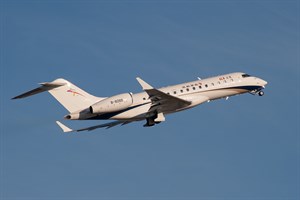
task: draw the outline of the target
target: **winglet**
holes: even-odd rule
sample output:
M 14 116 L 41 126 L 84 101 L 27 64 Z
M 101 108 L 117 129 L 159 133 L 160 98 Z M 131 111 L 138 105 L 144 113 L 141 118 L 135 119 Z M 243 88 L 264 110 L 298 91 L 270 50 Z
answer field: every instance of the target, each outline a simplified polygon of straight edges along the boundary
M 73 130 L 61 123 L 62 122 L 57 121 L 56 122 L 61 129 L 62 129 L 64 133 L 69 132 L 73 132 Z
M 143 90 L 146 90 L 153 89 L 153 87 L 140 78 L 138 77 L 136 78 L 140 85 L 142 86 Z

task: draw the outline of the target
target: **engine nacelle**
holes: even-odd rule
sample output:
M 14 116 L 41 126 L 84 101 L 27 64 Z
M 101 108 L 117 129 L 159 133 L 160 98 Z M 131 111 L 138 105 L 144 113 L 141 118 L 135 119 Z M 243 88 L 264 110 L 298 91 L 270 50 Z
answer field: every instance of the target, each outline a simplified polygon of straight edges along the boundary
M 93 114 L 108 113 L 122 110 L 127 108 L 132 105 L 133 101 L 132 95 L 129 93 L 123 93 L 125 94 L 121 94 L 110 97 L 100 101 L 94 104 L 89 108 L 91 113 Z

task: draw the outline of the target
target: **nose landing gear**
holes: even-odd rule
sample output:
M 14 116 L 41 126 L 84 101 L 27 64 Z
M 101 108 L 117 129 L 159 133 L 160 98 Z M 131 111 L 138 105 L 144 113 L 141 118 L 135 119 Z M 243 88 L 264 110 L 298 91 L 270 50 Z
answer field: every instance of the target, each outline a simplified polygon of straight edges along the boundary
M 261 89 L 257 90 L 254 90 L 250 92 L 250 94 L 255 95 L 263 96 L 264 95 L 264 91 Z
M 257 93 L 259 96 L 263 96 L 264 94 L 264 92 L 262 90 Z

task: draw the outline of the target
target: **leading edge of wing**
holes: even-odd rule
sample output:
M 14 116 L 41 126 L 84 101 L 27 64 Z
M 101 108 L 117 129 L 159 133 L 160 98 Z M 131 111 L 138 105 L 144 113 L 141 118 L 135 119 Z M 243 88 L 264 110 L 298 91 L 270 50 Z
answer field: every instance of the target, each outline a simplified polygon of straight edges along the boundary
M 61 129 L 62 129 L 64 133 L 75 132 L 86 131 L 90 131 L 100 128 L 107 128 L 105 129 L 111 128 L 117 125 L 122 124 L 120 125 L 125 125 L 130 123 L 133 121 L 116 121 L 103 124 L 99 125 L 93 126 L 88 127 L 75 130 L 74 130 L 70 128 L 58 121 L 56 121 L 56 122 Z

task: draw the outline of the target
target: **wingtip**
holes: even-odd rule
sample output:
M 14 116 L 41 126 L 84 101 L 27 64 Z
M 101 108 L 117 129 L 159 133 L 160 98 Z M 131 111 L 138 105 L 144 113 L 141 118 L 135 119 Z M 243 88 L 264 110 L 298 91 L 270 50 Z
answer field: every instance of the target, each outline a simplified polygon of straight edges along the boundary
M 141 86 L 142 86 L 143 90 L 153 89 L 154 88 L 139 77 L 136 77 L 137 80 Z

